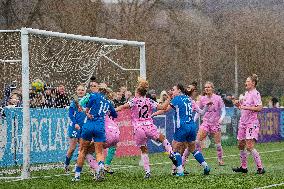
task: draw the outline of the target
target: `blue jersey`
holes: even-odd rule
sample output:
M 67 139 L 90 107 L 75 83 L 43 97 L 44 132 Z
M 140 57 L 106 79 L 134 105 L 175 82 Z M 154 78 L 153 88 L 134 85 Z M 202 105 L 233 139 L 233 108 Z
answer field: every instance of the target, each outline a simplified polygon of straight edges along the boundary
M 78 105 L 74 102 L 76 101 L 72 101 L 70 105 L 69 112 L 69 117 L 71 120 L 73 125 L 78 124 L 81 126 L 82 126 L 86 117 L 86 115 L 84 111 L 79 111 L 78 109 Z M 79 99 L 80 101 L 80 98 Z
M 102 118 L 104 119 L 107 112 L 110 112 L 110 115 L 115 118 L 117 117 L 117 114 L 114 108 L 114 107 L 111 102 L 104 97 L 101 93 L 91 93 L 89 99 L 88 103 L 87 103 L 86 107 L 90 109 L 90 114 L 93 115 L 94 119 L 94 120 Z
M 192 103 L 189 97 L 185 95 L 181 94 L 183 95 L 176 96 L 172 99 L 170 104 L 175 111 L 175 117 L 177 125 L 177 129 L 178 128 L 182 125 L 188 123 L 190 123 L 193 119 L 192 107 Z

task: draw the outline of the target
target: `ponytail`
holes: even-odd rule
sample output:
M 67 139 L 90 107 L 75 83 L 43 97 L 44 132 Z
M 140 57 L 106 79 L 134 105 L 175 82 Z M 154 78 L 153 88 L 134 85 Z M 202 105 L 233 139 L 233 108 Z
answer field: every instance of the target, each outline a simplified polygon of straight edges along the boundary
M 252 74 L 252 75 L 248 77 L 255 83 L 255 86 L 257 86 L 258 80 L 259 80 L 257 75 L 256 74 Z

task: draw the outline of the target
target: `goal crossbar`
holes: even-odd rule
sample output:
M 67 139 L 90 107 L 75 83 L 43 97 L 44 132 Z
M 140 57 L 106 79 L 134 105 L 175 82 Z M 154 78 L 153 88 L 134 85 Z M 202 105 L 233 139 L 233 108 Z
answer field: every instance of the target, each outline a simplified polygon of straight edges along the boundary
M 22 132 L 23 146 L 23 164 L 21 176 L 22 179 L 28 179 L 30 176 L 30 132 L 31 128 L 30 128 L 29 91 L 30 64 L 30 51 L 29 53 L 30 34 L 46 36 L 51 37 L 56 37 L 74 40 L 87 41 L 102 43 L 102 45 L 107 45 L 120 46 L 125 45 L 139 48 L 140 52 L 139 57 L 140 67 L 136 69 L 128 69 L 123 67 L 118 64 L 113 60 L 105 55 L 103 57 L 113 64 L 120 68 L 121 70 L 132 71 L 140 71 L 140 77 L 146 79 L 146 67 L 145 46 L 145 42 L 123 40 L 102 38 L 96 37 L 86 36 L 71 34 L 55 32 L 43 30 L 28 28 L 21 28 L 21 30 L 0 30 L 0 33 L 5 33 L 20 32 L 21 58 L 21 60 L 5 60 L 1 59 L 0 63 L 12 63 L 21 62 L 22 68 L 22 85 L 23 119 L 23 128 Z

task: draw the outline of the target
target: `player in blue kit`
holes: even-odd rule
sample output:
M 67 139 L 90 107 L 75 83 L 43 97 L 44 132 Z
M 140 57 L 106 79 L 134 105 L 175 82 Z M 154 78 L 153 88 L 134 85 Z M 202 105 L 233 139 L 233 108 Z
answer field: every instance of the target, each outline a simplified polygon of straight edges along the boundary
M 86 106 L 86 110 L 87 120 L 82 129 L 82 135 L 81 133 L 82 140 L 80 141 L 80 145 L 81 149 L 79 155 L 75 172 L 75 176 L 74 180 L 76 181 L 80 179 L 80 175 L 85 158 L 89 146 L 92 140 L 94 141 L 96 157 L 96 159 L 98 162 L 98 166 L 99 168 L 96 173 L 96 179 L 100 181 L 104 178 L 104 162 L 103 145 L 106 140 L 105 127 L 105 116 L 107 112 L 110 112 L 110 116 L 116 118 L 117 114 L 112 104 L 102 94 L 98 93 L 91 93 L 88 102 Z
M 70 125 L 68 127 L 69 147 L 66 156 L 64 165 L 65 171 L 67 174 L 70 170 L 70 161 L 75 150 L 78 142 L 81 137 L 81 129 L 84 123 L 84 121 L 86 117 L 86 115 L 82 108 L 79 104 L 80 99 L 86 94 L 86 89 L 84 85 L 80 84 L 77 88 L 76 91 L 76 95 L 74 96 L 69 108 L 69 117 L 71 121 Z
M 194 123 L 192 111 L 192 104 L 191 100 L 188 95 L 186 95 L 187 92 L 180 83 L 172 88 L 169 95 L 172 99 L 169 104 L 167 109 L 163 111 L 158 111 L 152 115 L 156 115 L 171 109 L 175 109 L 175 122 L 176 122 L 174 135 L 174 139 L 172 144 L 174 153 L 174 158 L 176 161 L 177 172 L 176 176 L 184 176 L 183 168 L 182 163 L 182 157 L 181 155 L 187 147 L 198 162 L 203 166 L 205 175 L 209 175 L 210 169 L 203 156 L 202 153 L 195 149 L 196 131 L 196 126 Z

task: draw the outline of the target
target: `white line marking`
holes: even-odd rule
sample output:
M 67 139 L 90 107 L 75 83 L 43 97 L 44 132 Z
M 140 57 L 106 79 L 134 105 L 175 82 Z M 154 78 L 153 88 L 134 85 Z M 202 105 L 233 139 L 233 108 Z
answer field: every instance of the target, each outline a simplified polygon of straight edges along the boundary
M 58 175 L 41 176 L 30 177 L 29 179 L 48 178 L 64 176 L 67 176 L 71 174 L 56 174 Z M 139 167 L 139 165 L 130 165 L 128 166 L 124 166 L 112 168 L 115 170 L 122 169 L 132 168 L 135 167 Z M 268 151 L 260 152 L 258 153 L 264 154 L 276 152 L 279 152 L 284 151 L 284 149 L 280 149 L 276 150 L 274 150 Z M 158 163 L 150 164 L 151 165 L 159 165 L 166 164 L 170 164 L 173 162 L 160 162 L 162 163 Z M 20 179 L 5 181 L 7 180 L 3 179 L 4 182 L 9 182 L 20 181 L 24 179 L 18 178 Z M 237 155 L 231 155 L 223 156 L 223 158 L 231 157 L 235 157 L 239 156 L 239 154 Z M 218 157 L 212 157 L 208 158 L 205 158 L 206 160 L 211 159 L 215 159 Z M 193 159 L 188 159 L 191 161 L 195 161 L 195 159 L 191 158 Z M 0 181 L 2 178 L 4 177 L 0 177 Z M 282 185 L 284 184 L 284 183 L 279 183 Z M 54 164 L 52 167 L 54 168 Z M 257 189 L 261 189 L 263 188 L 259 188 Z
M 256 189 L 263 189 L 270 188 L 278 186 L 284 185 L 284 183 L 280 183 L 278 184 L 268 185 L 263 187 L 255 188 Z
M 118 169 L 124 169 L 134 167 L 139 167 L 139 165 L 132 165 L 130 166 L 126 166 L 112 168 L 115 170 Z M 277 152 L 284 151 L 284 149 L 278 149 L 280 150 L 275 150 L 260 152 L 258 153 L 264 154 L 268 153 Z M 151 165 L 159 165 L 166 164 L 170 164 L 173 162 L 160 162 L 162 163 L 158 163 L 150 164 Z M 237 155 L 231 155 L 223 156 L 223 158 L 234 157 L 238 157 L 239 155 L 239 154 Z M 217 159 L 217 157 L 208 157 L 210 158 L 205 158 L 205 160 L 213 159 Z M 186 160 L 189 161 L 196 161 L 193 157 L 192 159 Z

